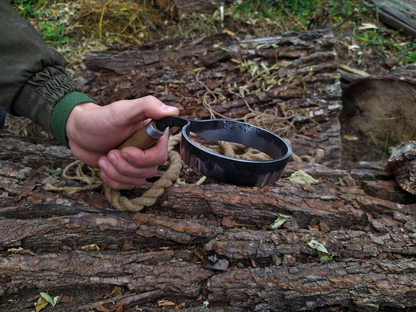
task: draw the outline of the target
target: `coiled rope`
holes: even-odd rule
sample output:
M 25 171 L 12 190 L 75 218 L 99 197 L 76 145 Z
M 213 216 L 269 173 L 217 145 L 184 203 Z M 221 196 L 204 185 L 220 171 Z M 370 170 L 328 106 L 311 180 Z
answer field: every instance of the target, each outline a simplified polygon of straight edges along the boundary
M 182 161 L 179 153 L 173 150 L 176 145 L 180 142 L 180 133 L 169 137 L 168 154 L 170 163 L 169 167 L 157 181 L 153 183 L 149 189 L 139 197 L 131 199 L 121 195 L 120 191 L 113 189 L 106 184 L 102 182 L 98 175 L 98 169 L 91 169 L 91 176 L 86 175 L 83 170 L 83 168 L 86 164 L 78 160 L 70 164 L 63 170 L 62 177 L 66 179 L 79 181 L 87 184 L 86 186 L 78 187 L 57 187 L 47 184 L 43 189 L 47 191 L 63 191 L 70 195 L 71 195 L 79 191 L 92 190 L 103 187 L 107 199 L 117 210 L 127 212 L 139 212 L 145 207 L 153 205 L 156 201 L 163 193 L 165 189 L 171 186 L 173 182 L 177 180 L 182 169 Z M 72 167 L 76 167 L 75 171 L 75 175 L 72 176 L 67 173 Z

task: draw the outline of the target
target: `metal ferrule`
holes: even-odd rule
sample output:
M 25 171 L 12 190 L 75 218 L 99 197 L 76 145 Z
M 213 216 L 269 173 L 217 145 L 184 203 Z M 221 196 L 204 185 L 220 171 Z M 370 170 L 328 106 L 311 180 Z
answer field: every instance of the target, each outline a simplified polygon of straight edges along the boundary
M 151 121 L 146 127 L 146 131 L 149 136 L 156 140 L 163 136 L 166 133 L 167 129 L 163 130 L 165 131 L 161 131 L 156 127 L 156 123 L 155 121 Z

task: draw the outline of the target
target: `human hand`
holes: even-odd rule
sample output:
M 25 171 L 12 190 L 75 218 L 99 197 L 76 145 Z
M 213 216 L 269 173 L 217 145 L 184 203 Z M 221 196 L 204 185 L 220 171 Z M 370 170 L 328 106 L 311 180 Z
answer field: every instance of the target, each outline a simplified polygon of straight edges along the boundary
M 163 164 L 167 159 L 167 149 L 168 133 L 161 137 L 155 146 L 146 150 L 142 150 L 135 147 L 126 147 L 121 150 L 116 149 L 121 143 L 148 123 L 150 119 L 158 120 L 164 117 L 178 115 L 178 109 L 164 104 L 153 96 L 149 96 L 138 99 L 118 101 L 105 106 L 99 106 L 93 103 L 84 103 L 77 106 L 73 109 L 67 121 L 66 130 L 69 146 L 74 156 L 92 167 L 101 167 L 100 175 L 104 182 L 114 189 L 131 189 L 144 183 L 146 179 L 152 177 L 156 174 L 158 165 Z

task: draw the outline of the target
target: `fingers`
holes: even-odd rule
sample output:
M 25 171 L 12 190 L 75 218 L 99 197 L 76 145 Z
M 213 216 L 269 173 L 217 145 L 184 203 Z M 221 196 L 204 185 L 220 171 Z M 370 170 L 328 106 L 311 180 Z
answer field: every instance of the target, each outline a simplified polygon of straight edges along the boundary
M 117 189 L 125 189 L 126 187 L 129 189 L 142 184 L 145 183 L 146 179 L 154 176 L 157 172 L 158 165 L 151 166 L 153 165 L 144 164 L 140 167 L 135 167 L 121 156 L 121 152 L 117 150 L 109 152 L 108 156 L 100 158 L 98 163 L 101 169 L 100 176 L 110 187 Z
M 158 120 L 164 117 L 178 115 L 180 111 L 175 107 L 166 105 L 155 97 L 151 96 L 146 96 L 146 97 L 130 100 L 126 100 L 115 102 L 109 105 L 104 106 L 105 110 L 102 110 L 103 115 L 101 116 L 101 120 L 105 120 L 118 126 L 123 126 L 140 123 L 150 118 L 151 119 Z
M 128 190 L 133 189 L 137 186 L 145 183 L 145 181 L 147 180 L 143 179 L 135 181 L 134 180 L 134 184 L 128 184 L 117 182 L 119 181 L 112 180 L 102 171 L 100 171 L 100 176 L 104 182 L 108 185 L 113 189 L 118 190 Z
M 166 105 L 153 96 L 148 96 L 139 99 L 118 101 L 105 106 L 99 106 L 92 103 L 81 104 L 74 108 L 68 119 L 67 128 L 68 143 L 74 156 L 86 163 L 94 167 L 98 165 L 101 169 L 100 175 L 107 184 L 116 189 L 130 189 L 145 182 L 145 179 L 154 176 L 157 170 L 157 166 L 164 163 L 167 158 L 167 135 L 163 136 L 154 147 L 144 151 L 133 147 L 126 147 L 121 151 L 113 149 L 135 132 L 145 126 L 149 119 L 159 120 L 164 117 L 178 115 L 179 109 Z
M 158 140 L 155 146 L 146 150 L 142 150 L 134 147 L 127 147 L 123 148 L 121 152 L 121 156 L 132 165 L 136 167 L 142 167 L 143 165 L 152 166 L 163 164 L 167 160 L 168 156 L 167 146 L 168 142 L 168 133 L 166 133 Z
M 128 147 L 121 150 L 113 150 L 109 152 L 107 156 L 101 157 L 98 163 L 101 169 L 100 176 L 109 186 L 115 189 L 131 189 L 146 182 L 146 178 L 150 178 L 156 175 L 158 166 L 166 162 L 167 158 L 167 142 L 168 136 L 164 135 L 154 147 L 144 151 L 134 147 Z
M 166 105 L 162 102 L 156 98 L 152 96 L 147 96 L 145 97 L 133 100 L 132 99 L 130 104 L 132 111 L 132 115 L 136 114 L 137 115 L 143 114 L 147 118 L 149 118 L 157 120 L 167 116 L 179 115 L 179 110 L 175 107 Z

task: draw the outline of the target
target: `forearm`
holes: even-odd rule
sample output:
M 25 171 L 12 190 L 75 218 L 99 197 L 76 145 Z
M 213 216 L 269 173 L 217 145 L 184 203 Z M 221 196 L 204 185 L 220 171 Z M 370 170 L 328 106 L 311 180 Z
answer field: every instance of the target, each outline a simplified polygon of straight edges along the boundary
M 6 0 L 0 0 L 0 27 L 1 31 L 0 40 L 0 105 L 6 109 L 10 114 L 25 116 L 52 133 L 57 132 L 57 122 L 51 127 L 51 118 L 60 114 L 54 113 L 55 107 L 60 107 L 60 111 L 66 111 L 73 108 L 74 98 L 80 103 L 90 101 L 87 97 L 71 96 L 72 92 L 82 92 L 81 88 L 70 78 L 65 70 L 65 60 L 57 51 L 48 47 L 39 33 L 26 21 L 22 19 Z M 60 105 L 67 105 L 68 101 L 72 108 L 63 107 Z M 69 97 L 73 100 L 61 101 Z M 65 144 L 62 138 L 58 139 Z M 58 121 L 63 123 L 62 118 Z M 62 132 L 59 128 L 58 132 Z

